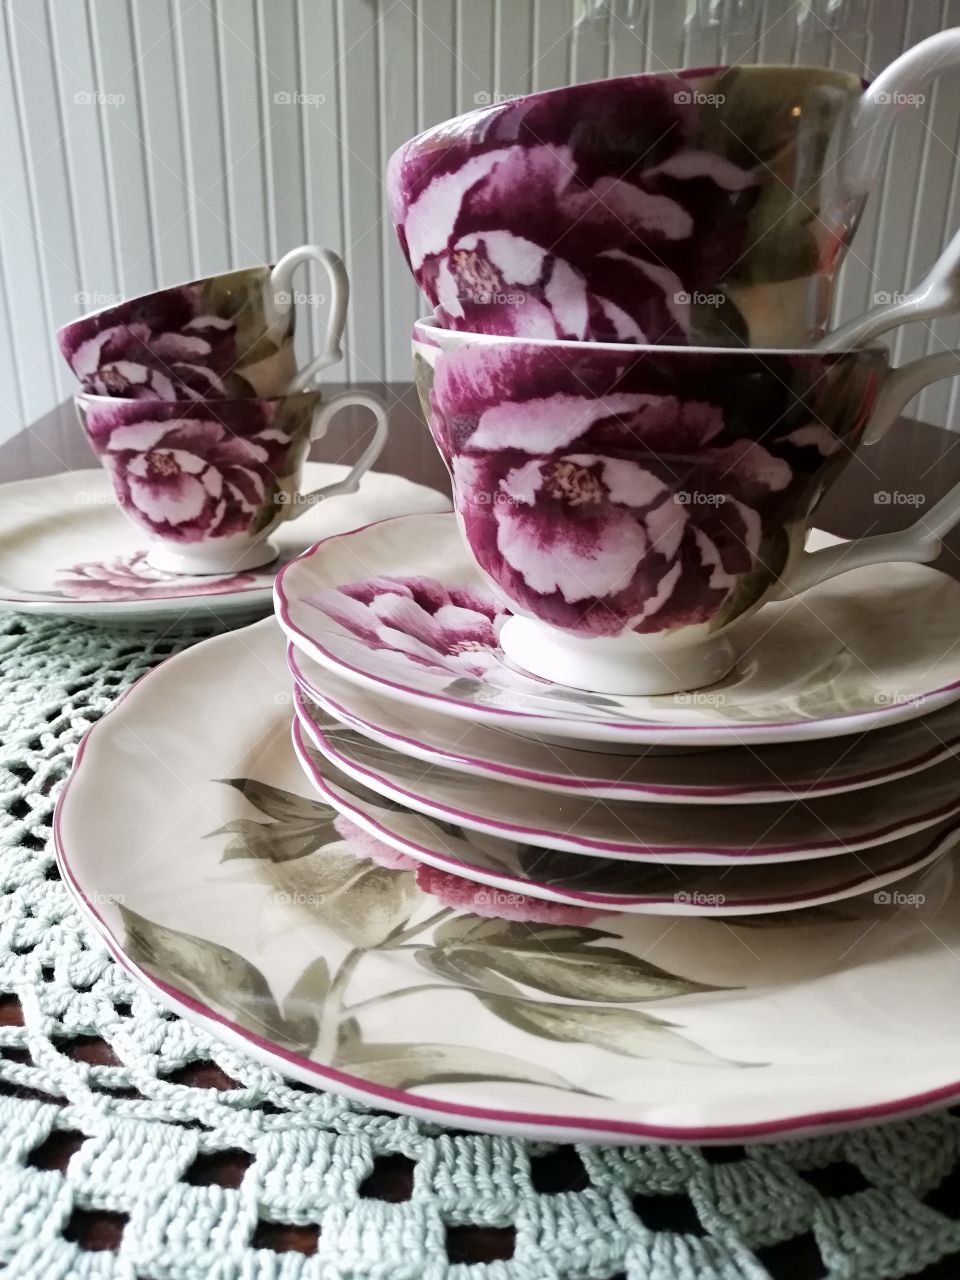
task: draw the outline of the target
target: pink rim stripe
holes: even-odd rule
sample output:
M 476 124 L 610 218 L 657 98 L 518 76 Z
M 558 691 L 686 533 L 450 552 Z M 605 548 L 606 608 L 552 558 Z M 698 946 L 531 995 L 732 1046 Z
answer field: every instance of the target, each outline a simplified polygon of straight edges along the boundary
M 414 701 L 426 700 L 460 708 L 472 705 L 464 701 L 425 691 L 379 675 L 372 677 L 363 669 L 330 652 L 315 638 L 302 631 L 292 620 L 284 583 L 287 574 L 302 560 L 310 558 L 329 542 L 338 541 L 364 533 L 373 528 L 420 517 L 400 516 L 372 522 L 349 531 L 318 540 L 313 546 L 287 563 L 278 573 L 274 583 L 274 601 L 275 611 L 289 637 L 297 636 L 309 650 L 314 650 L 336 670 L 349 671 L 371 686 L 394 689 Z M 803 721 L 806 729 L 815 724 L 829 724 L 837 720 L 852 722 L 856 733 L 856 721 L 863 719 L 874 721 L 903 710 L 903 706 L 924 705 L 937 696 L 960 688 L 960 679 L 910 699 L 869 710 L 826 719 Z M 690 733 L 690 726 L 680 726 L 651 721 L 619 721 L 593 721 L 598 726 L 630 739 L 636 732 Z M 484 707 L 485 714 L 523 721 L 535 720 L 569 725 L 569 720 L 541 712 L 513 710 L 490 704 Z M 750 731 L 794 728 L 794 721 L 754 721 L 749 724 Z M 700 728 L 707 738 L 728 739 L 731 731 L 728 725 L 709 730 L 705 727 Z

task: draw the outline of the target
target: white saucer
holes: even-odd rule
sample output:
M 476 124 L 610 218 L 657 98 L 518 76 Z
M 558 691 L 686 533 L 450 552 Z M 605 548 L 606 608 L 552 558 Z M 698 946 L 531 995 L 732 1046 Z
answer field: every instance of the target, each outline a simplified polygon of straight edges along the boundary
M 960 766 L 954 758 L 878 790 L 866 805 L 858 791 L 798 801 L 792 799 L 763 805 L 691 807 L 594 799 L 576 796 L 552 797 L 547 804 L 537 791 L 420 762 L 381 745 L 333 719 L 296 690 L 295 713 L 321 756 L 335 767 L 338 785 L 322 787 L 326 798 L 347 813 L 371 794 L 446 824 L 528 846 L 607 859 L 704 866 L 788 862 L 836 856 L 881 845 L 960 816 Z M 406 850 L 406 845 L 391 832 L 383 838 Z
M 518 894 L 568 905 L 630 913 L 718 917 L 753 915 L 807 909 L 881 889 L 929 865 L 958 844 L 960 821 L 956 816 L 919 832 L 857 852 L 805 860 L 744 866 L 731 863 L 644 862 L 568 853 L 495 835 L 399 806 L 390 797 L 368 791 L 316 750 L 308 719 L 298 710 L 293 729 L 293 746 L 302 767 L 319 796 L 363 831 L 401 855 L 400 862 L 421 863 L 500 892 L 489 896 L 492 905 L 516 903 Z
M 382 845 L 366 843 L 310 793 L 292 749 L 284 645 L 270 622 L 198 644 L 149 673 L 87 734 L 57 808 L 55 826 L 60 869 L 81 906 L 117 956 L 166 1004 L 273 1069 L 369 1104 L 460 1127 L 555 1141 L 742 1142 L 822 1133 L 953 1104 L 960 1098 L 960 1005 L 956 998 L 956 957 L 960 952 L 960 903 L 949 858 L 894 888 L 838 906 L 742 920 L 679 919 L 605 913 L 543 903 L 497 919 L 454 876 L 384 866 Z
M 922 718 L 851 736 L 759 746 L 692 748 L 639 747 L 627 755 L 593 743 L 545 743 L 511 731 L 510 727 L 471 723 L 419 705 L 413 706 L 346 680 L 288 643 L 287 660 L 296 684 L 317 704 L 337 720 L 387 748 L 428 765 L 461 771 L 475 778 L 485 778 L 558 795 L 682 805 L 755 804 L 826 796 L 883 785 L 919 773 L 960 752 L 960 701 Z
M 334 498 L 308 509 L 298 520 L 282 524 L 272 536 L 280 551 L 278 559 L 262 568 L 242 573 L 190 577 L 163 572 L 146 565 L 146 545 L 142 532 L 121 513 L 104 470 L 91 468 L 0 485 L 0 607 L 23 613 L 40 613 L 106 621 L 146 622 L 214 615 L 233 620 L 265 613 L 271 605 L 273 580 L 279 567 L 317 540 L 391 515 L 449 510 L 449 502 L 438 492 L 389 474 L 368 471 L 355 495 Z M 348 474 L 347 466 L 309 462 L 304 469 L 304 488 L 311 489 L 331 483 Z
M 287 566 L 276 578 L 277 618 L 296 647 L 345 678 L 378 690 L 382 695 L 476 722 L 504 725 L 542 741 L 574 739 L 622 744 L 735 745 L 841 736 L 913 719 L 957 700 L 960 695 L 960 583 L 925 565 L 894 564 L 857 569 L 782 603 L 767 604 L 738 628 L 741 659 L 725 679 L 706 689 L 660 696 L 622 696 L 587 693 L 529 676 L 507 663 L 496 637 L 508 616 L 464 547 L 454 514 L 402 517 L 328 539 Z

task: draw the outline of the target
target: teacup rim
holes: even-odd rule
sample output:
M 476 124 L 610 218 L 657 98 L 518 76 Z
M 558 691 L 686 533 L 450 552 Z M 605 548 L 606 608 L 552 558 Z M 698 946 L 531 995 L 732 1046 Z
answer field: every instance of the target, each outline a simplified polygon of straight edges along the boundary
M 214 279 L 259 270 L 272 271 L 276 263 L 266 262 L 214 272 L 160 287 L 107 304 L 99 308 L 86 312 L 56 328 L 55 335 L 59 343 L 60 338 L 78 325 L 105 315 L 114 310 L 163 294 L 195 286 Z
M 204 405 L 215 406 L 226 404 L 260 405 L 265 404 L 279 404 L 280 402 L 323 398 L 324 388 L 313 387 L 271 396 L 201 396 L 193 398 L 164 399 L 160 397 L 129 397 L 113 396 L 79 390 L 73 392 L 73 403 L 79 407 L 80 403 L 92 403 L 92 407 L 130 405 L 135 404 L 156 406 L 170 406 L 182 409 Z
M 586 351 L 603 351 L 638 354 L 647 352 L 680 353 L 707 355 L 769 356 L 806 357 L 820 361 L 857 355 L 879 357 L 890 362 L 890 348 L 880 341 L 844 349 L 819 351 L 815 348 L 758 347 L 686 345 L 649 343 L 644 344 L 572 339 L 561 339 L 493 334 L 447 328 L 434 316 L 419 317 L 413 324 L 414 340 L 420 327 L 476 341 L 480 345 L 507 344 L 508 346 L 527 345 Z
M 733 62 L 693 67 L 667 68 L 655 71 L 635 72 L 619 76 L 607 76 L 512 96 L 503 101 L 482 104 L 432 125 L 409 138 L 393 152 L 388 162 L 388 167 L 409 148 L 425 140 L 433 138 L 453 124 L 482 116 L 489 118 L 521 103 L 546 100 L 554 96 L 588 90 L 601 85 L 616 85 L 631 81 L 677 78 L 689 80 L 710 75 L 719 75 L 734 69 L 748 73 L 767 71 L 790 74 L 791 78 L 799 78 L 798 73 L 820 72 L 826 80 L 848 80 L 859 84 L 861 93 L 869 87 L 870 81 L 854 72 L 818 64 L 768 63 L 744 64 Z

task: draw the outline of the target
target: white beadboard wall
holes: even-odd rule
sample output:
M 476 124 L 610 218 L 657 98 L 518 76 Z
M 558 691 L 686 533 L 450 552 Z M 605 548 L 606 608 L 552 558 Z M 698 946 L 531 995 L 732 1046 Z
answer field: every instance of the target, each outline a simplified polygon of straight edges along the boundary
M 73 386 L 51 339 L 54 327 L 104 301 L 236 266 L 267 260 L 308 239 L 343 253 L 353 284 L 345 361 L 329 380 L 406 382 L 409 378 L 408 330 L 421 306 L 383 213 L 381 174 L 393 147 L 421 128 L 489 99 L 627 71 L 737 61 L 828 63 L 873 75 L 907 46 L 960 20 L 959 0 L 474 0 L 0 0 L 0 441 L 44 417 L 70 396 Z M 923 109 L 907 112 L 896 131 L 882 185 L 871 199 L 844 271 L 838 318 L 856 314 L 879 292 L 909 288 L 960 222 L 960 76 L 938 82 Z M 960 343 L 960 319 L 904 331 L 897 344 L 900 359 Z M 915 411 L 932 422 L 960 423 L 957 386 L 943 384 L 925 393 Z M 324 316 L 321 306 L 301 307 L 301 340 L 308 347 Z M 322 292 L 322 281 L 303 282 L 304 293 Z

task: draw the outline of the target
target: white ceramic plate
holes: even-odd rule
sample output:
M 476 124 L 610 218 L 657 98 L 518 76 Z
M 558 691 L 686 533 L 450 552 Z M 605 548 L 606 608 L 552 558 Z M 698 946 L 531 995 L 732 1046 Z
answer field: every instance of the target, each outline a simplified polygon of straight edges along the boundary
M 152 569 L 145 561 L 146 543 L 142 532 L 121 513 L 104 470 L 93 469 L 69 472 L 0 485 L 0 606 L 24 613 L 41 613 L 102 620 L 143 622 L 210 614 L 232 618 L 262 614 L 270 608 L 273 580 L 279 566 L 319 539 L 384 517 L 410 512 L 435 512 L 449 509 L 449 503 L 440 493 L 389 474 L 372 472 L 364 476 L 357 493 L 317 504 L 297 520 L 281 525 L 272 537 L 281 551 L 278 560 L 257 570 L 231 575 L 183 576 Z M 313 489 L 341 479 L 349 469 L 342 465 L 308 462 L 304 474 L 304 489 Z
M 844 735 L 910 720 L 956 701 L 960 693 L 960 584 L 929 567 L 912 564 L 876 566 L 855 570 L 788 601 L 766 605 L 735 631 L 742 657 L 731 673 L 711 688 L 673 695 L 619 697 L 574 690 L 529 676 L 508 664 L 496 641 L 505 614 L 462 543 L 453 514 L 402 517 L 329 539 L 284 568 L 275 586 L 277 616 L 295 646 L 339 674 L 399 700 L 476 722 L 505 725 L 538 739 L 574 739 L 623 744 L 727 745 L 794 741 Z
M 196 645 L 147 676 L 88 734 L 56 811 L 60 869 L 115 953 L 168 1004 L 288 1075 L 378 1106 L 464 1127 L 555 1140 L 737 1142 L 822 1132 L 948 1105 L 960 1096 L 960 1003 L 956 999 L 956 957 L 960 952 L 960 892 L 953 888 L 952 859 L 879 895 L 813 911 L 729 921 L 600 914 L 540 903 L 550 919 L 489 920 L 450 876 L 386 868 L 381 844 L 367 843 L 307 792 L 291 743 L 283 644 L 268 623 Z
M 834 856 L 883 844 L 960 815 L 960 766 L 953 758 L 874 793 L 868 806 L 857 792 L 810 800 L 790 800 L 759 806 L 664 806 L 568 796 L 549 800 L 532 790 L 429 765 L 386 748 L 333 719 L 296 690 L 295 703 L 298 716 L 320 754 L 342 774 L 377 795 L 436 820 L 522 844 L 594 857 L 691 865 L 785 862 Z
M 685 805 L 751 804 L 830 795 L 876 786 L 915 774 L 953 756 L 960 748 L 960 702 L 925 717 L 849 737 L 752 747 L 662 749 L 646 745 L 627 755 L 602 750 L 588 743 L 543 743 L 497 726 L 471 723 L 387 697 L 345 680 L 288 643 L 287 663 L 298 686 L 328 714 L 379 744 L 425 763 L 561 795 Z
M 678 916 L 740 916 L 813 907 L 878 890 L 928 865 L 957 843 L 960 821 L 956 817 L 912 835 L 856 853 L 769 865 L 650 863 L 568 853 L 494 836 L 406 809 L 361 786 L 313 748 L 314 738 L 307 718 L 298 711 L 293 728 L 293 747 L 307 776 L 319 795 L 357 826 L 416 864 L 420 862 L 495 890 L 487 899 L 492 905 L 517 903 L 519 894 L 579 907 Z

